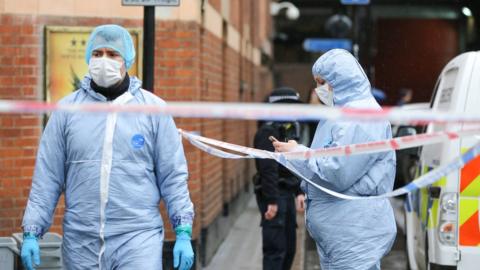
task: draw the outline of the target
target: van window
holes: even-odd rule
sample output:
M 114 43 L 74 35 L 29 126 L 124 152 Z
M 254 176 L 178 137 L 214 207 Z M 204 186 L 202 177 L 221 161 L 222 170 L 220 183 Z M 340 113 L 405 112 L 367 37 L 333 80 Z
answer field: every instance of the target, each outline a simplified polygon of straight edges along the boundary
M 447 111 L 449 110 L 453 100 L 453 96 L 454 90 L 455 85 L 459 69 L 457 68 L 452 68 L 446 72 L 442 81 L 441 88 L 438 98 L 438 102 L 436 107 L 438 110 L 442 110 Z
M 433 101 L 434 110 L 443 111 L 449 111 L 454 103 L 455 86 L 458 75 L 459 69 L 457 66 L 446 71 L 441 77 L 441 83 L 439 83 L 438 89 L 435 97 Z M 445 126 L 441 125 L 433 124 L 433 128 L 432 131 L 436 132 L 445 130 Z
M 450 69 L 441 75 L 437 81 L 434 89 L 430 103 L 430 108 L 432 109 L 435 107 L 436 110 L 449 110 L 451 105 L 453 101 L 454 89 L 459 70 L 458 66 Z M 433 125 L 433 131 L 443 131 L 445 127 L 442 125 Z M 421 133 L 426 133 L 428 125 L 426 125 L 421 128 Z M 423 146 L 418 148 L 418 156 L 422 156 Z M 435 151 L 440 151 L 441 147 L 437 147 Z
M 437 81 L 434 88 L 432 96 L 430 102 L 430 108 L 433 108 L 435 100 L 438 90 L 439 86 L 441 82 L 441 76 Z

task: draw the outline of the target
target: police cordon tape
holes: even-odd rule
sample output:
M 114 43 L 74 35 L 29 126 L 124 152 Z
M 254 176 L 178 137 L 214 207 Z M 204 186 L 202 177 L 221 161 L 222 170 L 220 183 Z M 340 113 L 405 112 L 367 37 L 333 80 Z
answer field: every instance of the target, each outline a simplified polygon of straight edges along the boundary
M 445 124 L 451 123 L 458 124 L 463 123 L 480 124 L 480 115 L 476 114 L 455 113 L 443 111 L 410 111 L 395 107 L 380 110 L 304 105 L 298 105 L 238 103 L 192 102 L 171 102 L 161 105 L 132 104 L 126 105 L 113 105 L 109 103 L 91 103 L 79 104 L 49 103 L 37 101 L 26 101 L 0 100 L 0 113 L 29 113 L 38 114 L 55 111 L 103 113 L 124 113 L 167 114 L 175 117 L 202 118 L 240 119 L 247 120 L 302 121 L 327 119 L 334 120 L 367 121 L 388 121 L 398 124 L 411 124 L 411 125 L 432 123 Z M 446 165 L 440 167 L 422 176 L 408 185 L 388 193 L 374 196 L 361 197 L 345 195 L 325 188 L 313 182 L 300 174 L 289 162 L 287 155 L 301 159 L 322 156 L 322 151 L 332 156 L 337 151 L 336 155 L 363 153 L 373 153 L 379 149 L 374 149 L 373 145 L 380 144 L 379 142 L 372 142 L 369 150 L 361 153 L 360 149 L 364 146 L 346 146 L 342 149 L 305 151 L 305 153 L 277 154 L 266 151 L 266 156 L 275 160 L 289 169 L 311 185 L 331 195 L 345 199 L 366 199 L 391 197 L 401 195 L 436 182 L 440 178 L 453 171 L 461 168 L 478 154 L 480 150 L 480 144 L 472 148 L 467 152 Z M 240 156 L 217 149 L 190 137 L 197 147 L 214 155 L 225 158 L 245 158 L 260 157 L 256 151 L 249 152 L 247 156 Z M 391 149 L 380 150 L 402 149 L 395 139 L 389 141 Z M 453 139 L 464 131 L 460 131 L 455 134 L 451 132 L 443 134 Z M 409 141 L 402 141 L 407 145 Z M 422 136 L 430 136 L 426 134 Z
M 79 104 L 49 103 L 38 101 L 26 101 L 0 100 L 0 113 L 30 113 L 39 114 L 52 111 L 108 113 L 114 112 L 156 114 L 167 114 L 175 117 L 198 118 L 236 119 L 247 120 L 302 121 L 328 119 L 333 120 L 379 121 L 386 120 L 396 124 L 409 124 L 414 125 L 432 123 L 444 124 L 449 123 L 480 123 L 480 115 L 441 111 L 425 110 L 421 111 L 405 110 L 398 107 L 385 108 L 381 110 L 340 107 L 332 107 L 313 105 L 276 104 L 244 103 L 204 102 L 169 102 L 163 105 L 138 104 L 116 105 L 104 102 Z
M 291 164 L 288 158 L 289 153 L 298 160 L 302 155 L 302 159 L 323 156 L 339 156 L 344 155 L 339 152 L 327 153 L 325 152 L 320 155 L 307 155 L 306 152 L 277 153 L 240 146 L 235 145 L 203 137 L 179 130 L 180 134 L 195 146 L 204 151 L 212 155 L 222 158 L 236 159 L 253 158 L 268 158 L 273 159 L 287 168 L 303 180 L 326 193 L 338 198 L 351 200 L 388 198 L 402 195 L 427 186 L 436 182 L 444 176 L 461 168 L 480 154 L 480 144 L 476 145 L 460 156 L 456 158 L 449 163 L 439 167 L 425 174 L 403 187 L 387 193 L 371 196 L 356 196 L 346 195 L 326 188 L 314 182 L 303 175 Z M 395 148 L 391 148 L 386 144 L 382 143 L 391 140 L 376 142 L 370 143 L 375 146 L 381 142 L 385 147 L 372 149 L 368 152 L 360 150 L 350 152 L 349 155 L 380 152 L 395 149 L 401 149 L 418 146 L 420 145 L 408 146 L 399 146 Z M 437 132 L 436 135 L 442 137 L 442 133 L 449 139 L 453 139 L 474 134 L 478 134 L 478 130 L 471 130 L 472 133 L 465 133 L 455 132 L 456 136 L 452 136 L 450 132 Z M 207 144 L 205 142 L 217 146 L 245 154 L 245 156 L 229 153 Z M 408 136 L 413 141 L 422 135 L 416 135 L 412 136 Z M 354 149 L 361 144 L 345 146 Z
M 475 129 L 468 129 L 457 131 L 448 131 L 428 133 L 394 138 L 386 140 L 326 148 L 309 150 L 309 151 L 281 153 L 273 153 L 265 150 L 261 150 L 229 143 L 209 138 L 204 137 L 179 129 L 179 131 L 184 137 L 190 141 L 199 141 L 211 145 L 247 155 L 242 158 L 270 158 L 272 154 L 279 158 L 283 156 L 288 159 L 307 159 L 313 157 L 340 156 L 360 154 L 374 153 L 391 150 L 398 150 L 432 144 L 439 143 L 448 140 L 452 140 L 468 136 L 480 135 L 480 128 Z

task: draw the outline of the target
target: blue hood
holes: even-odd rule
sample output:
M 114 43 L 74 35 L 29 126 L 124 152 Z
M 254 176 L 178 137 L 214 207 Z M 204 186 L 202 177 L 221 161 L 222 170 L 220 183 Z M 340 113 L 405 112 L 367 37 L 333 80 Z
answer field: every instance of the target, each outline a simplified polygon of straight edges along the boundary
M 312 68 L 312 72 L 313 76 L 320 76 L 328 82 L 333 87 L 334 97 L 334 104 L 338 106 L 343 106 L 355 100 L 361 100 L 373 97 L 371 93 L 371 85 L 365 73 L 359 63 L 348 51 L 341 49 L 333 49 L 322 55 L 315 63 Z

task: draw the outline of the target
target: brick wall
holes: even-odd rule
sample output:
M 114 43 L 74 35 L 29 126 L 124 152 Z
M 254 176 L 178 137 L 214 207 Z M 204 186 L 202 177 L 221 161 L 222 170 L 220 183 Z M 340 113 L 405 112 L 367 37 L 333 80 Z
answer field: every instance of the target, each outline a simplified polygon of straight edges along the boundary
M 221 12 L 221 0 L 208 0 L 208 3 L 214 8 L 218 11 Z
M 14 229 L 19 227 L 21 222 L 19 218 L 23 212 L 25 201 L 30 188 L 30 178 L 34 167 L 36 148 L 39 138 L 40 117 L 32 115 L 10 115 L 0 114 L 0 235 L 9 235 Z M 0 16 L 0 99 L 37 99 L 38 78 L 40 74 L 39 65 L 41 61 L 39 57 L 41 49 L 38 41 L 39 37 L 38 28 L 29 23 L 30 19 L 26 17 L 22 18 L 14 18 L 7 16 Z
M 222 84 L 222 41 L 211 33 L 205 30 L 202 35 L 201 56 L 201 82 L 200 89 L 201 93 L 200 100 L 204 101 L 219 102 L 223 101 Z M 223 200 L 222 195 L 223 188 L 222 183 L 223 175 L 222 160 L 206 153 L 202 152 L 201 160 L 202 162 L 202 215 L 201 219 L 202 227 L 205 227 L 213 221 L 220 213 L 222 209 Z M 222 120 L 212 119 L 202 119 L 201 135 L 222 140 L 222 135 L 223 129 Z
M 155 80 L 154 92 L 168 102 L 169 100 L 182 101 L 195 101 L 200 99 L 200 43 L 201 45 L 200 34 L 201 29 L 198 24 L 191 22 L 157 21 L 156 25 Z M 201 229 L 199 220 L 201 217 L 202 202 L 201 193 L 202 187 L 201 158 L 202 152 L 184 140 L 184 148 L 187 159 L 189 171 L 189 189 L 192 200 L 195 206 L 196 215 L 193 232 L 197 237 Z M 201 127 L 201 122 L 196 119 L 177 118 L 175 121 L 178 128 L 193 131 L 199 131 Z M 168 218 L 164 218 L 166 230 L 166 240 L 174 240 L 174 236 Z M 168 216 L 166 210 L 162 202 L 161 210 L 163 218 Z
M 44 94 L 43 77 L 43 61 L 44 25 L 94 26 L 105 23 L 116 23 L 131 27 L 138 27 L 142 25 L 142 21 L 118 19 L 111 20 L 87 18 L 75 19 L 71 18 L 0 14 L 0 99 L 29 100 L 43 99 Z M 36 152 L 43 125 L 43 116 L 24 114 L 20 115 L 0 114 L 0 236 L 9 235 L 13 232 L 21 231 L 20 227 L 24 209 L 28 198 L 34 167 Z M 55 213 L 54 222 L 50 231 L 62 233 L 61 227 L 64 205 L 61 197 Z
M 237 52 L 225 46 L 224 47 L 224 102 L 234 102 L 239 101 L 240 95 L 240 57 Z M 225 159 L 224 162 L 224 172 L 223 187 L 224 191 L 223 196 L 223 202 L 226 203 L 230 201 L 235 194 L 234 185 L 239 173 L 245 170 L 245 161 L 229 160 Z M 245 133 L 243 125 L 243 121 L 228 120 L 224 122 L 224 141 L 240 144 Z

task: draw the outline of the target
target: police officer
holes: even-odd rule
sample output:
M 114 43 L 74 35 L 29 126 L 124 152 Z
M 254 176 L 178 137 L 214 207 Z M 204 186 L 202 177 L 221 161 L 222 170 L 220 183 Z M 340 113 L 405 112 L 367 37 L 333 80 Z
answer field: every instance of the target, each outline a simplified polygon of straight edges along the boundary
M 300 189 L 300 180 L 289 172 L 286 168 L 271 159 L 257 159 L 256 162 L 257 173 L 254 178 L 255 191 L 257 201 L 261 216 L 263 251 L 263 270 L 286 270 L 290 269 L 294 258 L 296 246 L 296 217 L 295 208 L 299 211 L 303 211 L 304 207 L 304 196 Z M 254 148 L 273 151 L 275 150 L 271 142 L 277 140 L 284 142 L 291 140 L 298 140 L 300 135 L 300 124 L 297 122 L 259 122 L 259 128 L 254 139 Z M 268 103 L 300 103 L 298 92 L 290 88 L 283 87 L 275 89 L 269 96 Z

